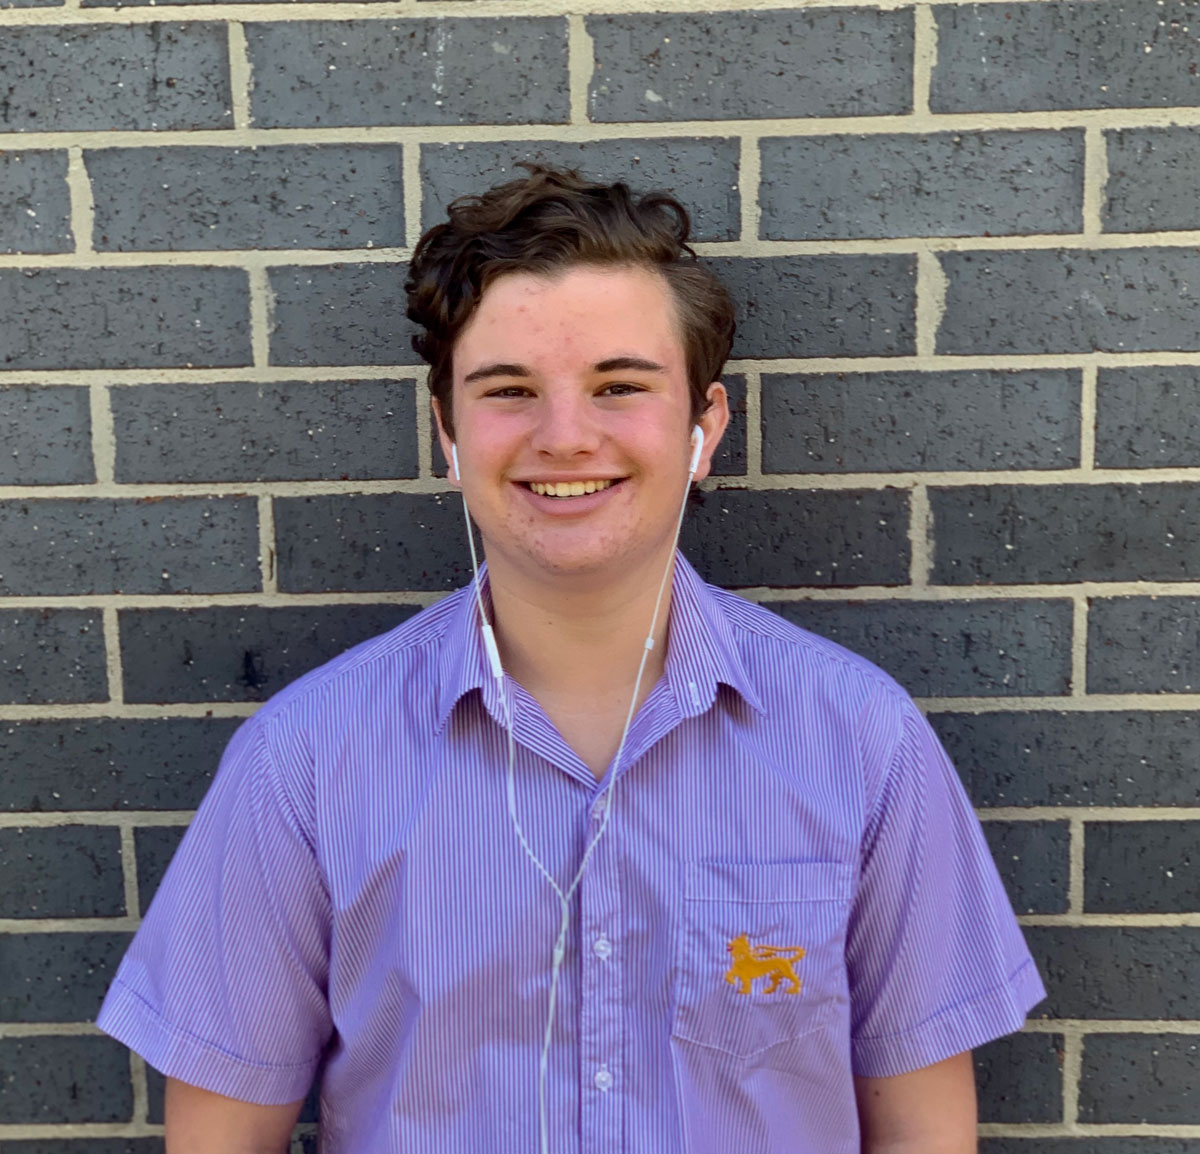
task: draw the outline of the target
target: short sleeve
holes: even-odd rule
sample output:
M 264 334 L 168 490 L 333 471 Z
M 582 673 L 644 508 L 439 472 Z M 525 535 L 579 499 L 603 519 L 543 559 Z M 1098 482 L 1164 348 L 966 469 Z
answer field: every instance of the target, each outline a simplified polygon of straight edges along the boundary
M 1020 1028 L 1029 1009 L 1046 996 L 998 874 L 978 820 L 955 771 L 928 722 L 907 697 L 899 712 L 900 734 L 868 817 L 863 839 L 860 881 L 847 930 L 847 966 L 850 986 L 852 1065 L 857 1076 L 890 1077 L 929 1065 Z
M 261 1104 L 284 1104 L 302 1098 L 308 1091 L 333 1028 L 326 997 L 331 918 L 330 904 L 310 834 L 305 831 L 275 769 L 269 746 L 269 727 L 260 714 L 241 725 L 225 751 L 213 783 L 195 815 L 116 974 L 98 1018 L 99 1027 L 134 1050 L 163 1074 L 227 1096 Z

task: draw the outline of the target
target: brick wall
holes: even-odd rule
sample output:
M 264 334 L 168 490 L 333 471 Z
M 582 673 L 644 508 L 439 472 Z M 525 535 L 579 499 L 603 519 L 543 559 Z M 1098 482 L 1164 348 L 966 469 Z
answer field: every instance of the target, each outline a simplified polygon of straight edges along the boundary
M 0 0 L 0 1146 L 5 1154 L 146 1154 L 161 1149 L 162 1079 L 88 1022 L 237 721 L 298 674 L 439 598 L 468 574 L 402 306 L 403 263 L 446 199 L 509 173 L 516 158 L 540 157 L 675 190 L 694 207 L 701 247 L 740 299 L 740 328 L 728 377 L 738 413 L 716 477 L 702 484 L 685 543 L 705 575 L 879 661 L 918 696 L 962 771 L 1050 992 L 1025 1031 L 978 1052 L 985 1154 L 1197 1154 L 1200 1150 L 1200 46 L 1198 0 L 782 6 L 739 0 L 402 0 L 366 4 Z M 310 1108 L 295 1146 L 313 1145 Z

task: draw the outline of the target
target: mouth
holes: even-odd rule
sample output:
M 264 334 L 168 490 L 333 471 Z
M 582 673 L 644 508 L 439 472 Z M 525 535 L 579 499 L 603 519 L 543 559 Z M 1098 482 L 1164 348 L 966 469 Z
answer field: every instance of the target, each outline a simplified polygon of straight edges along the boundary
M 613 488 L 621 484 L 625 478 L 596 479 L 578 480 L 566 482 L 519 482 L 523 487 L 539 496 L 565 501 L 576 499 Z

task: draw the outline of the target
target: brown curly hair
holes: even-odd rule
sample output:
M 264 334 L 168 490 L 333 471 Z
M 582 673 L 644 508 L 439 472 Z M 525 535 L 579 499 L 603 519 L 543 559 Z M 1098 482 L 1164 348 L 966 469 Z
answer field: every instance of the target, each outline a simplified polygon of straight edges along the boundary
M 665 279 L 675 302 L 686 359 L 693 422 L 707 407 L 706 387 L 718 378 L 731 349 L 735 326 L 733 306 L 727 290 L 687 244 L 691 219 L 682 204 L 666 192 L 653 191 L 636 198 L 626 183 L 596 184 L 574 170 L 521 162 L 529 176 L 494 187 L 479 196 L 460 197 L 448 206 L 448 221 L 426 230 L 415 249 L 406 282 L 407 315 L 422 331 L 412 337 L 413 348 L 430 366 L 429 389 L 438 402 L 447 431 L 453 437 L 452 392 L 452 356 L 457 337 L 470 319 L 490 282 L 509 273 L 553 274 L 574 265 L 633 266 L 655 268 Z

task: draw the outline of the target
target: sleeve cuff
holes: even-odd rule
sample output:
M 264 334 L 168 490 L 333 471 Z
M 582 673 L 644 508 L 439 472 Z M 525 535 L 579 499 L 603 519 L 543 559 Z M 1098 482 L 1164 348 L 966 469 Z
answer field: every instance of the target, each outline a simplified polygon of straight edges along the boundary
M 303 1099 L 311 1086 L 320 1062 L 320 1055 L 306 1062 L 285 1066 L 258 1064 L 239 1058 L 168 1023 L 131 988 L 116 980 L 111 987 L 97 1019 L 98 1027 L 143 1057 L 147 1063 L 165 1075 L 226 1096 L 261 1105 L 283 1105 Z
M 909 1072 L 935 1063 L 1015 1031 L 1021 1027 L 1029 1010 L 1047 996 L 1033 960 L 1028 959 L 1005 983 L 967 1002 L 952 1007 L 905 1033 L 852 1040 L 852 1064 L 854 1075 L 862 1077 L 889 1077 Z

